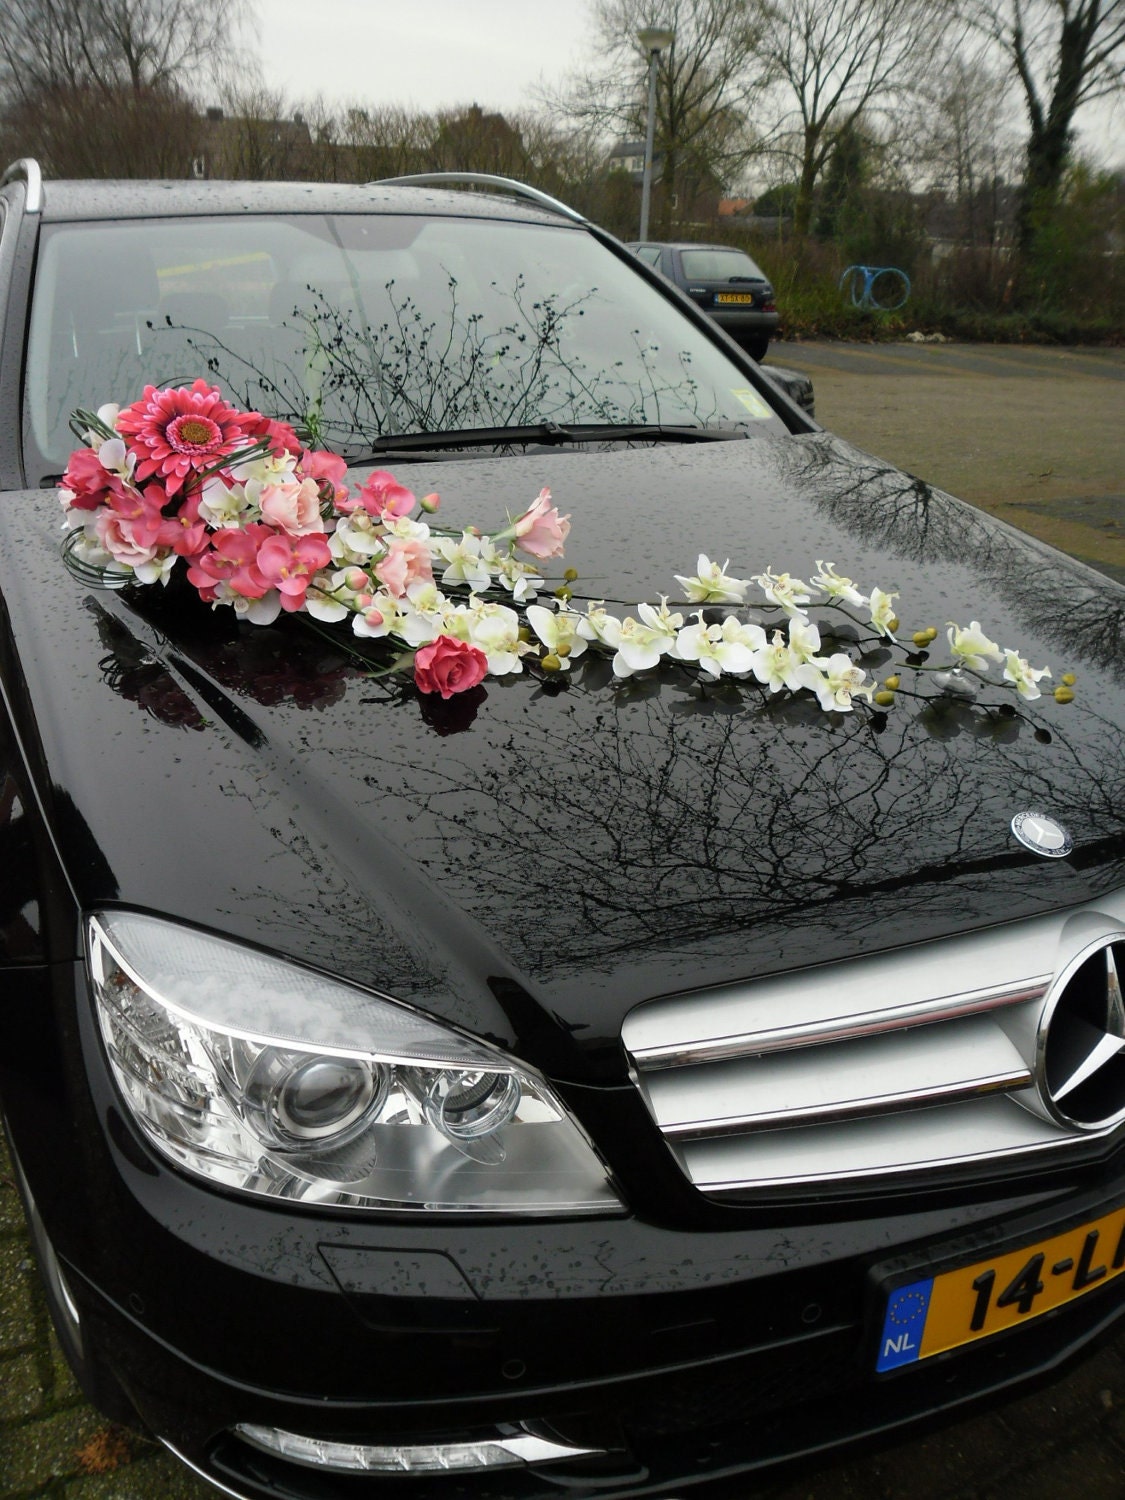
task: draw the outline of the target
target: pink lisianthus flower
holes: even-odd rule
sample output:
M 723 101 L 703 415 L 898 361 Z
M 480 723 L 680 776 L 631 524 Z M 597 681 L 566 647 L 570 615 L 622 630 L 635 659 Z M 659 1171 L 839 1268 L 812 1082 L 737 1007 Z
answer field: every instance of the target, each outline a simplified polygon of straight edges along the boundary
M 108 509 L 101 509 L 95 517 L 95 526 L 98 539 L 104 550 L 119 564 L 135 570 L 156 560 L 161 550 L 149 537 L 142 524 L 123 517 Z
M 302 609 L 312 575 L 331 564 L 332 556 L 326 535 L 319 533 L 293 537 L 282 534 L 274 534 L 261 544 L 257 554 L 257 567 L 269 586 L 277 589 L 281 597 L 282 608 L 289 613 Z
M 298 468 L 300 473 L 319 482 L 322 496 L 337 504 L 348 499 L 348 492 L 346 483 L 347 463 L 341 456 L 320 450 L 305 450 L 302 454 Z
M 82 448 L 73 452 L 60 482 L 60 489 L 69 493 L 62 497 L 68 508 L 92 511 L 108 500 L 110 494 L 122 494 L 125 488 L 121 478 L 107 470 L 100 461 L 97 451 L 91 448 Z
M 515 522 L 514 533 L 517 546 L 538 559 L 543 560 L 563 555 L 565 542 L 570 530 L 569 516 L 562 517 L 551 503 L 550 489 L 543 488 L 530 508 Z
M 355 498 L 340 507 L 347 512 L 362 508 L 372 515 L 387 521 L 409 516 L 417 502 L 413 492 L 398 483 L 388 471 L 377 470 L 368 477 Z
M 175 495 L 193 475 L 214 467 L 218 460 L 249 445 L 255 423 L 261 420 L 258 413 L 242 413 L 225 403 L 218 389 L 197 378 L 191 387 L 160 389 L 146 385 L 143 398 L 121 412 L 117 420 L 117 429 L 137 458 L 136 476 L 140 481 L 156 475 L 164 484 L 169 496 Z
M 416 687 L 423 693 L 439 692 L 443 700 L 477 686 L 487 674 L 487 657 L 481 649 L 467 642 L 448 635 L 441 635 L 433 643 L 418 649 L 414 661 L 414 678 Z
M 309 478 L 265 485 L 261 491 L 260 510 L 264 521 L 291 536 L 297 536 L 324 531 L 320 511 L 319 487 L 315 478 Z
M 372 571 L 390 595 L 396 598 L 404 597 L 410 585 L 416 582 L 433 582 L 432 561 L 428 545 L 424 539 L 394 537 L 389 542 L 387 552 Z
M 267 441 L 272 456 L 279 457 L 286 453 L 296 457 L 301 453 L 302 445 L 296 433 L 290 424 L 255 413 L 244 413 L 244 429 L 247 440 L 251 442 Z
M 223 529 L 211 534 L 211 545 L 193 558 L 187 572 L 188 579 L 200 592 L 205 600 L 213 600 L 216 585 L 226 582 L 235 593 L 254 600 L 263 597 L 271 587 L 258 564 L 259 552 L 265 544 L 277 536 L 269 527 L 256 523 L 241 529 Z

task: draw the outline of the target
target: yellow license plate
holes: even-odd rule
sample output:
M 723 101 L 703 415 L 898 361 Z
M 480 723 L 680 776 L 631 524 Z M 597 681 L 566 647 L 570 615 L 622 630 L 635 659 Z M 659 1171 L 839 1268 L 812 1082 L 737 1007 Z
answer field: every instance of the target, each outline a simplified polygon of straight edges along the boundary
M 753 294 L 743 293 L 720 292 L 716 294 L 716 302 L 726 304 L 753 304 Z
M 888 1297 L 875 1371 L 892 1370 L 991 1336 L 1031 1320 L 1073 1300 L 1119 1276 L 1125 1268 L 1125 1207 L 1112 1213 L 1036 1243 L 896 1288 Z

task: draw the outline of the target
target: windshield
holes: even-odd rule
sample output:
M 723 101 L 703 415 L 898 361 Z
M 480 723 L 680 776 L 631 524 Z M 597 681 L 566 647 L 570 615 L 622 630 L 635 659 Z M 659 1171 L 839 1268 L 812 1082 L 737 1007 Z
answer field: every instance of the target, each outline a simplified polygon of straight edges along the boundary
M 338 452 L 361 453 L 381 436 L 535 424 L 673 424 L 785 430 L 744 373 L 637 273 L 581 229 L 510 222 L 383 215 L 242 217 L 53 225 L 44 229 L 32 314 L 25 395 L 29 432 L 47 464 L 62 468 L 73 444 L 67 423 L 74 408 L 135 401 L 146 384 L 182 384 L 204 374 L 236 403 L 286 420 Z
M 681 257 L 684 274 L 689 280 L 727 280 L 735 278 L 766 280 L 765 275 L 747 253 L 735 249 L 704 248 L 681 251 Z

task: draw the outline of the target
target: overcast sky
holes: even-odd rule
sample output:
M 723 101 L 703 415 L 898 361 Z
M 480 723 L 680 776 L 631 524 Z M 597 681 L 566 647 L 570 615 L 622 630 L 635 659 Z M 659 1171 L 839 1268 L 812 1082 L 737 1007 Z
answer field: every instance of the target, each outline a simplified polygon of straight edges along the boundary
M 533 108 L 535 85 L 560 86 L 569 73 L 596 60 L 587 0 L 249 0 L 258 19 L 251 50 L 257 54 L 265 83 L 296 101 L 322 95 L 330 107 L 347 103 L 399 105 L 426 111 L 473 103 L 503 111 Z M 1125 110 L 1102 106 L 1080 115 L 1080 139 L 1105 165 L 1125 162 Z
M 259 22 L 255 45 L 266 83 L 300 99 L 322 93 L 329 104 L 344 102 L 406 105 L 427 111 L 470 102 L 503 110 L 532 107 L 531 88 L 541 80 L 558 85 L 569 70 L 588 58 L 592 34 L 583 0 L 394 0 L 254 0 Z

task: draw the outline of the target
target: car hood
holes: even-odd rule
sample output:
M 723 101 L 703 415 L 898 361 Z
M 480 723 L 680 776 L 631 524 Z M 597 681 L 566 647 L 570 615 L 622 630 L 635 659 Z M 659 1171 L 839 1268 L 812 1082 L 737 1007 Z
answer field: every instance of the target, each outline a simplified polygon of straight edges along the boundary
M 548 485 L 573 524 L 565 561 L 579 570 L 578 595 L 631 603 L 669 591 L 702 551 L 745 578 L 767 566 L 807 577 L 823 559 L 860 584 L 899 591 L 903 631 L 977 620 L 994 640 L 1079 678 L 1075 704 L 1020 704 L 997 689 L 970 701 L 904 694 L 888 713 L 823 714 L 814 702 L 730 684 L 700 689 L 674 670 L 615 684 L 607 661 L 585 658 L 557 682 L 513 675 L 442 703 L 398 681 L 365 676 L 333 639 L 293 618 L 267 629 L 243 626 L 176 589 L 117 594 L 85 590 L 58 563 L 54 498 L 27 495 L 0 515 L 3 587 L 11 642 L 10 686 L 53 833 L 82 906 L 113 901 L 165 913 L 277 950 L 420 1005 L 574 1080 L 621 1077 L 620 1022 L 643 999 L 917 943 L 1086 901 L 1121 883 L 1125 872 L 1125 589 L 825 433 L 688 447 L 549 453 L 401 466 L 404 483 L 443 492 L 443 520 L 496 527 Z M 1015 841 L 1010 820 L 1028 808 L 1061 820 L 1075 841 L 1069 858 L 1043 859 Z M 867 662 L 878 676 L 889 670 L 885 653 Z

